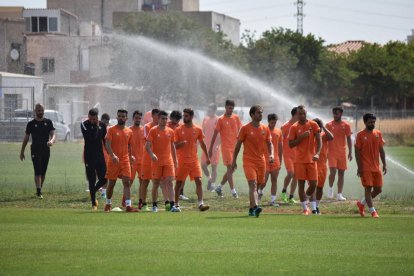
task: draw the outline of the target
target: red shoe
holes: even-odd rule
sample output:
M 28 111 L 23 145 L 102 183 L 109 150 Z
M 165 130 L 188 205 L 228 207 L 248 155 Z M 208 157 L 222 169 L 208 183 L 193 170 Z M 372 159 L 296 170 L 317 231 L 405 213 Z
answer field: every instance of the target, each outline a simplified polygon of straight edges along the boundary
M 377 212 L 375 211 L 374 210 L 371 214 L 372 217 L 375 218 L 379 218 L 379 216 Z
M 125 209 L 126 205 L 126 201 L 125 203 L 126 200 L 125 195 L 123 195 L 122 200 L 122 207 L 124 207 Z
M 132 206 L 126 206 L 126 212 L 139 212 L 139 210 L 131 207 Z
M 359 215 L 360 213 L 361 217 L 364 217 L 365 215 L 365 208 L 364 204 L 363 204 L 359 201 L 357 201 L 356 206 L 357 204 L 359 211 Z
M 310 214 L 310 210 L 307 208 L 305 211 L 304 209 L 302 215 L 308 216 Z
M 106 212 L 110 212 L 111 210 L 111 204 L 106 204 L 104 210 Z

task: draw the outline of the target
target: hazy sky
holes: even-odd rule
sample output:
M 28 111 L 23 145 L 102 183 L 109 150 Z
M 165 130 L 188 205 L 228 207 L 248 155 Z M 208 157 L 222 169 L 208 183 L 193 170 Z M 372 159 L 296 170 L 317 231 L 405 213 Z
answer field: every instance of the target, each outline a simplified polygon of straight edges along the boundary
M 414 1 L 410 0 L 306 0 L 304 8 L 304 34 L 311 33 L 324 39 L 327 44 L 342 42 L 348 40 L 363 40 L 371 42 L 385 43 L 390 40 L 397 40 L 406 41 L 407 35 L 411 34 L 411 29 L 414 29 Z M 274 27 L 282 27 L 296 30 L 296 9 L 295 0 L 200 0 L 200 11 L 214 11 L 232 16 L 241 20 L 241 33 L 246 29 L 254 31 L 259 35 L 264 31 Z M 0 0 L 0 6 L 23 6 L 27 8 L 46 8 L 46 0 Z

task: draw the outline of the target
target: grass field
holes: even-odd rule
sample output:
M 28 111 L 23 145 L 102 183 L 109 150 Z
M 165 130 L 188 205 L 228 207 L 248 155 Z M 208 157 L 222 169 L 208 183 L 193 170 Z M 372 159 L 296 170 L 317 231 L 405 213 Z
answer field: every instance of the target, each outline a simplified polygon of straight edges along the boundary
M 414 275 L 414 203 L 413 176 L 392 164 L 388 165 L 389 173 L 385 178 L 384 195 L 374 203 L 381 216 L 379 220 L 359 217 L 353 200 L 342 202 L 324 200 L 321 204 L 322 216 L 303 217 L 299 215 L 301 210 L 300 205 L 283 205 L 277 208 L 265 205 L 269 199 L 269 188 L 264 198 L 264 211 L 258 219 L 247 216 L 247 187 L 242 170 L 237 170 L 235 181 L 241 197 L 237 200 L 231 199 L 227 186 L 225 198 L 220 199 L 213 193 L 205 192 L 205 201 L 211 205 L 211 210 L 205 213 L 197 212 L 193 183 L 187 182 L 186 193 L 192 199 L 188 202 L 182 202 L 183 213 L 140 213 L 136 214 L 91 212 L 89 204 L 81 157 L 82 143 L 59 143 L 54 145 L 44 190 L 45 199 L 39 200 L 34 197 L 33 171 L 29 152 L 25 151 L 27 160 L 22 163 L 18 158 L 20 143 L 2 143 L 0 147 L 0 259 L 1 275 L 54 274 L 200 274 L 396 274 Z M 414 148 L 388 147 L 385 152 L 409 168 L 414 169 Z M 346 175 L 345 195 L 351 198 L 358 198 L 362 192 L 359 181 L 355 176 L 355 165 L 353 161 Z M 119 183 L 114 196 L 114 205 L 119 205 L 121 195 Z M 279 186 L 285 174 L 283 169 L 279 181 Z M 219 166 L 219 175 L 223 174 L 223 168 Z M 104 203 L 100 199 L 100 209 Z

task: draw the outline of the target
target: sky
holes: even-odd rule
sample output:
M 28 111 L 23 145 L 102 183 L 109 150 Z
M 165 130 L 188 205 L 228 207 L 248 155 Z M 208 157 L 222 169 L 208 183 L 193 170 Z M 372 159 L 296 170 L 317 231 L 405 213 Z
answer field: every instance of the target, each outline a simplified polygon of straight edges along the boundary
M 363 40 L 368 42 L 384 44 L 391 40 L 406 41 L 414 28 L 414 1 L 410 0 L 305 0 L 303 25 L 304 35 L 311 33 L 325 40 L 325 44 L 335 44 L 350 40 Z M 258 38 L 264 31 L 280 27 L 296 30 L 297 26 L 297 19 L 295 15 L 297 11 L 296 0 L 200 0 L 200 11 L 213 11 L 222 13 L 241 20 L 240 30 L 242 34 L 246 29 L 255 32 Z M 27 8 L 46 8 L 46 0 L 0 0 L 0 6 L 23 6 Z

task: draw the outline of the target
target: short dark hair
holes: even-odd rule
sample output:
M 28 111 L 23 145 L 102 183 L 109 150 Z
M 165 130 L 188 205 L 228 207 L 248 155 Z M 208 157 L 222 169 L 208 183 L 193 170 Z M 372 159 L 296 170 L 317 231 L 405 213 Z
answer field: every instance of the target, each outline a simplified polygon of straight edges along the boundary
M 343 108 L 340 106 L 337 106 L 333 107 L 332 111 L 333 113 L 337 111 L 340 111 L 338 112 L 343 113 Z
M 109 122 L 110 118 L 109 114 L 105 113 L 104 112 L 101 116 L 101 120 L 108 120 Z
M 181 120 L 182 118 L 182 114 L 179 110 L 175 110 L 171 112 L 170 115 L 170 119 Z
M 306 109 L 304 105 L 300 105 L 297 107 L 297 111 L 302 110 L 306 111 Z
M 365 113 L 363 116 L 363 120 L 365 124 L 368 120 L 369 120 L 371 119 L 376 120 L 376 116 L 374 114 L 370 113 Z
M 158 116 L 161 116 L 159 117 L 163 116 L 167 116 L 168 118 L 168 113 L 167 112 L 163 110 L 159 110 Z
M 226 100 L 225 102 L 225 106 L 233 106 L 234 107 L 235 106 L 235 102 L 232 100 Z
M 97 108 L 92 108 L 91 110 L 90 108 L 88 115 L 93 116 L 97 116 L 99 112 Z
M 217 105 L 214 103 L 210 103 L 208 107 L 210 110 L 217 111 Z
M 128 111 L 124 109 L 118 109 L 117 113 L 125 113 L 127 116 L 128 112 Z
M 276 120 L 277 122 L 278 118 L 277 114 L 273 113 L 269 114 L 268 115 L 268 121 L 272 120 Z
M 136 114 L 137 115 L 142 116 L 142 112 L 138 110 L 136 110 L 133 112 L 133 116 L 134 118 Z
M 296 116 L 297 111 L 297 107 L 293 107 L 295 108 L 292 108 L 291 113 L 292 118 L 295 114 Z
M 155 109 L 152 109 L 151 113 L 152 115 L 156 115 L 160 113 L 160 110 L 157 108 L 153 108 Z
M 191 108 L 185 108 L 183 111 L 183 113 L 186 113 L 190 115 L 190 116 L 194 116 L 194 110 Z
M 249 115 L 251 116 L 258 110 L 263 109 L 260 105 L 254 105 L 250 108 Z

